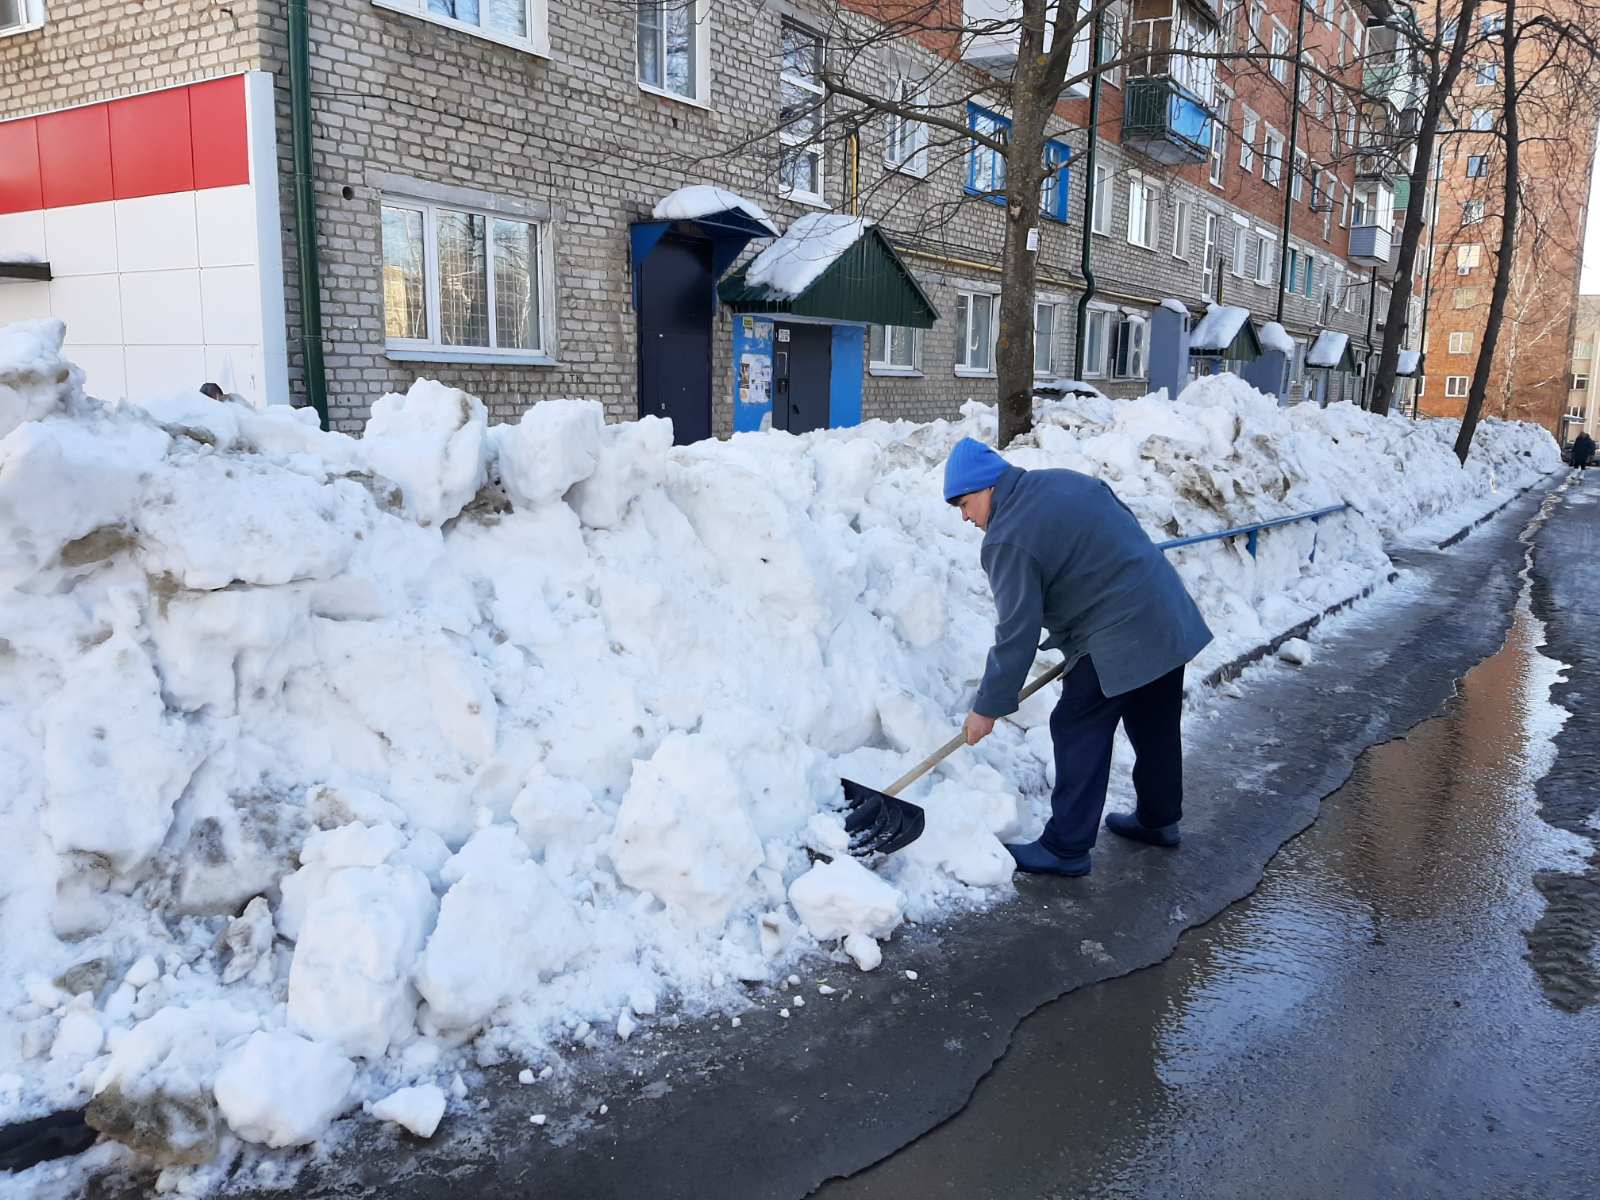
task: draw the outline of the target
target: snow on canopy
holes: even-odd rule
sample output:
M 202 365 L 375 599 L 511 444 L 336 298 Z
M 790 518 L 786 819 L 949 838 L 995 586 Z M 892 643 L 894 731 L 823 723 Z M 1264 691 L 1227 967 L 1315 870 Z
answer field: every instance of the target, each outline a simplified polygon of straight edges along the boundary
M 676 190 L 665 197 L 654 206 L 652 217 L 657 220 L 690 220 L 729 211 L 741 212 L 768 229 L 773 237 L 779 237 L 779 231 L 765 212 L 758 204 L 728 190 L 711 185 L 691 185 Z
M 1307 353 L 1306 366 L 1316 368 L 1334 368 L 1339 366 L 1346 352 L 1349 342 L 1349 334 L 1334 330 L 1322 330 Z
M 1397 376 L 1411 376 L 1415 375 L 1419 367 L 1421 355 L 1418 350 L 1401 350 L 1398 355 L 1396 372 Z
M 1263 324 L 1257 332 L 1263 349 L 1279 351 L 1287 358 L 1292 358 L 1294 353 L 1294 343 L 1282 324 L 1276 321 L 1271 321 Z
M 1209 303 L 1205 315 L 1191 332 L 1190 343 L 1191 351 L 1203 353 L 1221 353 L 1229 348 L 1250 316 L 1247 308 Z
M 862 236 L 871 224 L 870 220 L 845 214 L 813 213 L 798 218 L 781 237 L 756 256 L 746 272 L 746 283 L 765 288 L 775 296 L 789 298 L 799 296 Z

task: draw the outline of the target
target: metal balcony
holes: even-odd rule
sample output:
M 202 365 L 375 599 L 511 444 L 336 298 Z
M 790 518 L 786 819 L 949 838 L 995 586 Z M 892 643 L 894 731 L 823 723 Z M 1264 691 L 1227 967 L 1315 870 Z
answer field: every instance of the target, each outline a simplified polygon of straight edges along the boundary
M 1123 145 L 1163 164 L 1184 165 L 1205 161 L 1210 156 L 1212 117 L 1205 104 L 1191 92 L 1167 76 L 1126 78 L 1123 130 Z
M 1366 267 L 1382 267 L 1388 265 L 1391 254 L 1391 231 L 1387 226 L 1361 225 L 1350 228 L 1348 257 L 1355 264 Z

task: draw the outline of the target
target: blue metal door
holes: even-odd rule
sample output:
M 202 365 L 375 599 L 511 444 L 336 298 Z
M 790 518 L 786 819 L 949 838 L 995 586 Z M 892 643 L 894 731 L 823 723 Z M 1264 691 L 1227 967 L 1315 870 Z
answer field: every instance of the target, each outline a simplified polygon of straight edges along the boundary
M 639 414 L 671 418 L 677 445 L 711 437 L 712 330 L 715 299 L 711 242 L 667 234 L 636 267 L 639 272 Z

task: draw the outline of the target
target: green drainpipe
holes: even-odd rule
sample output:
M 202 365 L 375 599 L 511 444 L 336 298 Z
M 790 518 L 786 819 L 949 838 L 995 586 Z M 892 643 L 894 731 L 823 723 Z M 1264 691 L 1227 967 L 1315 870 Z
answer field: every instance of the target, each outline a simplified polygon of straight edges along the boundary
M 1091 37 L 1091 76 L 1089 104 L 1088 136 L 1085 175 L 1085 196 L 1081 256 L 1081 266 L 1084 279 L 1084 289 L 1077 306 L 1077 325 L 1074 356 L 1074 379 L 1082 380 L 1084 376 L 1088 308 L 1096 290 L 1096 281 L 1092 269 L 1092 228 L 1094 221 L 1095 171 L 1097 156 L 1099 106 L 1101 82 L 1101 12 L 1097 10 L 1093 18 Z
M 317 249 L 318 235 L 312 176 L 312 138 L 307 0 L 288 0 L 289 68 L 298 276 L 301 313 L 303 374 L 307 399 L 317 412 L 322 430 L 329 430 L 320 305 L 320 274 Z

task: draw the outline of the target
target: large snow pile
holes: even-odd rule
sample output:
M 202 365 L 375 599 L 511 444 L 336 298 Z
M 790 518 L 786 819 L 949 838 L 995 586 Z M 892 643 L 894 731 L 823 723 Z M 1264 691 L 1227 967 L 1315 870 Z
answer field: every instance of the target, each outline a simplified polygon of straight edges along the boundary
M 337 1114 L 359 1108 L 428 1131 L 471 1063 L 542 1062 L 652 1021 L 659 1002 L 689 1012 L 744 1004 L 744 982 L 771 979 L 799 956 L 834 952 L 873 966 L 897 925 L 1005 895 L 1011 870 L 999 838 L 1036 831 L 1049 757 L 1045 695 L 910 792 L 928 811 L 927 835 L 872 874 L 843 859 L 813 865 L 805 847 L 839 854 L 839 777 L 887 781 L 949 736 L 980 675 L 994 618 L 972 531 L 939 496 L 943 457 L 959 436 L 994 437 L 994 410 L 974 405 L 956 422 L 881 424 L 809 435 L 759 434 L 675 449 L 664 421 L 603 426 L 597 404 L 552 401 L 492 430 L 478 400 L 433 382 L 378 402 L 364 438 L 322 433 L 301 414 L 179 396 L 137 408 L 86 399 L 53 322 L 0 333 L 0 888 L 0 1121 L 88 1101 L 94 1122 L 163 1163 L 203 1162 L 239 1139 L 279 1147 L 315 1140 Z M 1557 467 L 1555 443 L 1539 429 L 1486 422 L 1466 471 L 1449 454 L 1454 425 L 1376 419 L 1347 407 L 1282 409 L 1229 376 L 1198 382 L 1175 402 L 1081 397 L 1045 407 L 1037 431 L 1010 454 L 1021 466 L 1067 466 L 1105 477 L 1158 539 L 1352 500 L 1362 511 L 1264 535 L 1256 560 L 1238 543 L 1208 543 L 1175 558 L 1218 635 L 1193 677 L 1386 572 L 1383 536 Z

